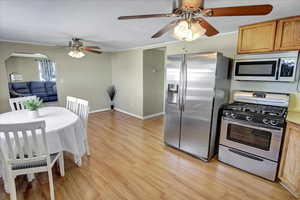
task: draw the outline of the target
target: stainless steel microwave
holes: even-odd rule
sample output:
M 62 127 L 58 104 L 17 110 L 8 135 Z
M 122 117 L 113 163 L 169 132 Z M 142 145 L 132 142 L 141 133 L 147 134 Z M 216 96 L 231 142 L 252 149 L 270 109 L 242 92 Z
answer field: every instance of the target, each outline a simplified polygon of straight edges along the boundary
M 291 82 L 295 81 L 295 79 L 297 72 L 298 61 L 298 57 L 299 51 L 293 51 L 291 52 L 286 52 L 274 54 L 264 54 L 248 55 L 244 55 L 238 56 L 235 61 L 234 68 L 234 80 L 257 81 L 276 81 Z

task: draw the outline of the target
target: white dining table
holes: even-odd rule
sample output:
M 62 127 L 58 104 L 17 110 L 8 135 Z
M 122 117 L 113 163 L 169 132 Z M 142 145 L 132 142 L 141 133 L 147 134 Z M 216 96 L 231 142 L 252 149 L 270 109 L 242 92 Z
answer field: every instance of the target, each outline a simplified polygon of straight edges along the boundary
M 14 111 L 0 114 L 0 124 L 9 124 L 24 123 L 38 121 L 45 121 L 46 125 L 46 134 L 48 149 L 50 154 L 57 153 L 62 151 L 72 153 L 74 156 L 75 163 L 79 166 L 81 165 L 81 158 L 86 152 L 84 144 L 85 138 L 84 122 L 77 115 L 63 107 L 44 107 L 39 109 L 39 117 L 34 119 L 30 118 L 28 114 L 28 110 Z M 5 139 L 0 136 L 0 145 L 4 145 Z M 1 170 L 1 158 L 0 161 L 0 178 L 2 173 Z

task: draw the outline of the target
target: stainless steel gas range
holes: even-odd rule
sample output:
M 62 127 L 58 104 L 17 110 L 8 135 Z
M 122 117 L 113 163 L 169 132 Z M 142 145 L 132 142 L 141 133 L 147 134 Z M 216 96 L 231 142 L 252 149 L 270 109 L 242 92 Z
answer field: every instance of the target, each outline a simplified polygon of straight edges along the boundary
M 219 151 L 219 160 L 223 162 L 249 172 L 275 182 L 279 161 L 280 151 L 283 138 L 284 126 L 289 100 L 289 96 L 284 94 L 277 94 L 258 92 L 235 92 L 233 98 L 235 103 L 231 104 L 225 105 L 223 111 L 221 129 Z

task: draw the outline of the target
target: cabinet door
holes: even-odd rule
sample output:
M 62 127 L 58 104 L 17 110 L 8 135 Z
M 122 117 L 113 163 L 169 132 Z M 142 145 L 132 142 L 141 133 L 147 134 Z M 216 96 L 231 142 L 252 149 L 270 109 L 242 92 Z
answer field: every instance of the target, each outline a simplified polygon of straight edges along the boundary
M 275 21 L 270 21 L 272 22 L 268 22 L 251 25 L 245 26 L 240 27 L 239 34 L 238 49 L 238 53 L 242 54 L 245 53 L 267 52 L 273 51 L 274 49 L 275 38 L 276 32 L 276 26 L 277 22 Z
M 292 123 L 288 123 L 288 127 L 287 125 L 285 140 L 283 149 L 281 161 L 279 174 L 279 178 L 284 185 L 291 191 L 295 194 L 294 195 L 299 197 L 300 187 L 300 133 L 300 126 L 296 125 Z
M 296 17 L 279 20 L 278 22 L 277 31 L 276 41 L 276 45 L 275 46 L 276 50 L 296 50 L 300 49 L 300 16 Z

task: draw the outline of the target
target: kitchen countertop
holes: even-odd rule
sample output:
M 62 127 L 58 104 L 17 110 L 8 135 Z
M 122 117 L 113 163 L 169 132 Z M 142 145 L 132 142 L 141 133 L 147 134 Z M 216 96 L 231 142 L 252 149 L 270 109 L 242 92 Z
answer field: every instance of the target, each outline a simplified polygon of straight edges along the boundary
M 287 121 L 295 123 L 299 125 L 300 125 L 300 112 L 290 111 L 289 110 L 287 117 Z

